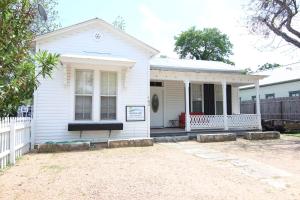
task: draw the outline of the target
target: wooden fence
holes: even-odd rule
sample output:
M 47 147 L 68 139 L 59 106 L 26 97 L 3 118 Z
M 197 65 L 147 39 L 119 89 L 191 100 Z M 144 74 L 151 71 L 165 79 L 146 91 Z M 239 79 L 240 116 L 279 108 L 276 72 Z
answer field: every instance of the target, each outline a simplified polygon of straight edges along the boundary
M 264 99 L 260 100 L 261 116 L 262 119 L 275 119 L 290 120 L 294 121 L 295 120 L 300 120 L 300 97 L 284 97 L 282 98 Z M 241 113 L 248 114 L 252 114 L 256 113 L 256 102 L 254 101 L 245 101 L 241 102 L 240 107 Z
M 5 168 L 8 164 L 12 164 L 11 165 L 15 164 L 16 159 L 26 153 L 30 150 L 31 134 L 31 118 L 25 117 L 10 118 L 6 117 L 8 118 L 0 118 L 0 169 L 1 169 Z

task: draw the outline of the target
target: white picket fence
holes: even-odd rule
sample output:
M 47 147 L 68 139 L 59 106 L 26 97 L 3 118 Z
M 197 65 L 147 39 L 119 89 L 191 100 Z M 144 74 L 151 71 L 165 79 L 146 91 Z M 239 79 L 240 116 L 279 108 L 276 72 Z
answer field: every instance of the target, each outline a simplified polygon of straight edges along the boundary
M 9 164 L 15 164 L 16 159 L 26 153 L 30 150 L 31 134 L 31 118 L 27 117 L 7 117 L 3 118 L 0 118 L 0 169 L 4 168 Z

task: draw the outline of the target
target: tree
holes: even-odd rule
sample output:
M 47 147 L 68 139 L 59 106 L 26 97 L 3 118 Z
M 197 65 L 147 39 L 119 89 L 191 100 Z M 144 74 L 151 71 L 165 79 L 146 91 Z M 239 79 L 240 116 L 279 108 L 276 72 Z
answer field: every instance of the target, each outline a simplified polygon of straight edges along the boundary
M 175 36 L 175 50 L 180 56 L 180 58 L 187 58 L 199 60 L 205 60 L 220 61 L 228 63 L 233 64 L 228 58 L 232 54 L 232 50 L 233 46 L 229 39 L 227 35 L 222 33 L 216 28 L 205 28 L 202 30 L 198 30 L 197 31 L 195 27 L 191 27 L 191 28 L 183 32 L 177 36 Z
M 112 23 L 114 27 L 119 29 L 123 31 L 125 31 L 126 24 L 124 18 L 120 16 L 117 16 L 115 20 L 112 22 L 114 23 Z
M 250 69 L 252 68 L 245 68 L 242 73 L 243 74 L 250 74 L 255 73 Z
M 251 68 L 245 68 L 242 73 L 245 74 L 251 74 L 257 72 L 268 71 L 266 70 L 274 69 L 280 67 L 281 67 L 281 65 L 276 63 L 270 64 L 272 63 L 266 63 L 262 65 L 259 65 L 256 71 L 252 71 Z
M 58 12 L 56 9 L 57 4 L 58 6 L 57 0 L 31 0 L 32 2 L 33 8 L 36 9 L 38 8 L 38 4 L 42 5 L 45 10 L 47 14 L 47 21 L 44 21 L 40 15 L 39 15 L 36 11 L 34 20 L 32 24 L 32 31 L 38 35 L 44 34 L 55 30 L 61 27 L 61 24 L 57 22 L 58 18 Z
M 276 63 L 270 64 L 272 63 L 266 63 L 262 65 L 259 65 L 257 71 L 257 72 L 264 71 L 280 67 L 281 65 Z
M 252 0 L 249 5 L 249 9 L 250 13 L 248 19 L 248 26 L 250 30 L 254 33 L 258 33 L 262 34 L 266 37 L 268 37 L 273 33 L 283 39 L 287 42 L 294 45 L 300 49 L 300 34 L 299 25 L 297 28 L 296 25 L 296 18 L 298 14 L 299 2 L 298 0 Z
M 38 87 L 39 83 L 38 78 L 45 78 L 50 76 L 58 61 L 58 54 L 51 54 L 45 51 L 40 51 L 35 54 L 32 50 L 32 43 L 36 33 L 32 31 L 32 23 L 34 23 L 35 17 L 37 15 L 37 11 L 31 0 L 2 0 L 0 3 L 0 116 L 5 116 L 14 115 L 19 105 L 32 97 L 34 89 Z M 36 68 L 37 73 L 34 72 Z

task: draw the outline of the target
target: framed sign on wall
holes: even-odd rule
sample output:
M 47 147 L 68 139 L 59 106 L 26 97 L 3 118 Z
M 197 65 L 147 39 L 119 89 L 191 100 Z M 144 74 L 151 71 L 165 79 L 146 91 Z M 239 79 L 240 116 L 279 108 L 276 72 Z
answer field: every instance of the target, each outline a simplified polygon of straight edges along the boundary
M 126 106 L 126 121 L 145 121 L 145 106 Z

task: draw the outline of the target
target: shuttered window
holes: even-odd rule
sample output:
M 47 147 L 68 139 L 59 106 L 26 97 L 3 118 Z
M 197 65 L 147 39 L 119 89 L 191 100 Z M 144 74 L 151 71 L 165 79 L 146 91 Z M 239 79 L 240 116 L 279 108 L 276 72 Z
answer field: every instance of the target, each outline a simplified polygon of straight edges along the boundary
M 202 107 L 202 98 L 203 100 L 202 93 L 202 85 L 198 84 L 191 84 L 191 98 L 192 104 L 191 111 L 194 112 L 203 112 Z
M 117 73 L 115 72 L 99 72 L 101 73 L 100 92 L 100 100 L 101 104 L 100 109 L 100 116 L 101 120 L 115 120 L 116 118 L 117 92 Z
M 216 115 L 222 115 L 223 113 L 223 96 L 222 85 L 215 85 L 215 97 L 216 105 L 215 103 L 216 107 Z
M 93 71 L 89 70 L 76 70 L 75 85 L 75 120 L 91 120 L 92 118 L 92 110 L 93 90 Z

